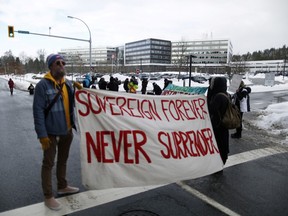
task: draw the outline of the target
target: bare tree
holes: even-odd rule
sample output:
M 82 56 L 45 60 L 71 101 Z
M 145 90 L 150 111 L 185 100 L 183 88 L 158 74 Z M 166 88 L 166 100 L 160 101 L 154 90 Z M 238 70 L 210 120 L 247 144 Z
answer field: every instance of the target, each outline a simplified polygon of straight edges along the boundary
M 4 69 L 5 73 L 14 73 L 15 71 L 15 57 L 13 55 L 11 50 L 5 52 L 3 57 L 2 58 L 4 66 Z
M 182 71 L 183 69 L 183 68 L 186 64 L 187 63 L 187 59 L 186 54 L 187 56 L 187 50 L 188 46 L 187 42 L 182 39 L 181 41 L 177 42 L 173 45 L 172 56 L 173 56 L 172 61 L 172 63 L 178 71 L 180 76 L 181 69 Z
M 241 58 L 239 59 L 238 60 L 238 61 L 233 62 L 233 64 L 231 66 L 231 70 L 227 72 L 227 73 L 230 79 L 231 78 L 232 80 L 233 75 L 236 74 L 241 74 L 245 73 L 247 68 L 246 65 L 245 61 Z
M 39 49 L 38 51 L 37 49 L 37 54 L 39 61 L 39 67 L 42 73 L 43 72 L 44 72 L 46 68 L 45 59 L 46 55 L 46 51 L 43 49 Z
M 19 55 L 20 62 L 25 65 L 27 62 L 28 64 L 29 58 L 25 52 L 23 50 Z

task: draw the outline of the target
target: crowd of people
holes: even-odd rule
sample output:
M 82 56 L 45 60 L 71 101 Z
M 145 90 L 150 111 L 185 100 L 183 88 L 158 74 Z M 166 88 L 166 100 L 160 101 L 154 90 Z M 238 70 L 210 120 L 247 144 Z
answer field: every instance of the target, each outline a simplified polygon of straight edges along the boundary
M 141 83 L 141 94 L 146 94 L 161 95 L 163 90 L 171 83 L 172 85 L 172 81 L 167 79 L 164 79 L 164 85 L 163 89 L 157 84 L 154 81 L 152 84 L 154 89 L 150 92 L 147 91 L 148 81 L 149 83 L 148 78 L 142 78 Z M 99 81 L 98 82 L 98 88 L 101 90 L 119 91 L 119 87 L 122 83 L 117 77 L 110 76 L 110 77 L 109 81 L 106 81 L 104 77 L 101 77 Z M 123 83 L 123 88 L 127 93 L 137 93 L 139 86 L 138 80 L 135 76 L 131 76 L 131 78 L 126 78 Z M 91 78 L 89 74 L 87 74 L 84 79 L 82 83 L 83 87 L 86 88 L 96 88 L 95 80 L 96 82 L 97 80 L 98 79 L 91 80 Z

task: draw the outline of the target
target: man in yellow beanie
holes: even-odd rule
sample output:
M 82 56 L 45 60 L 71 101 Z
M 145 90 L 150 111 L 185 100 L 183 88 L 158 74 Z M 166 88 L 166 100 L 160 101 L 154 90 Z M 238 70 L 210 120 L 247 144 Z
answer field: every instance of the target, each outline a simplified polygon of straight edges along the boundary
M 50 71 L 40 80 L 36 86 L 33 104 L 33 112 L 35 129 L 43 150 L 43 157 L 41 174 L 42 182 L 42 187 L 44 195 L 44 202 L 47 207 L 53 210 L 58 210 L 61 208 L 61 204 L 55 199 L 52 190 L 52 171 L 56 154 L 57 154 L 57 167 L 56 169 L 58 193 L 60 195 L 77 193 L 79 190 L 78 188 L 69 186 L 66 179 L 66 166 L 73 137 L 72 128 L 75 129 L 74 118 L 74 90 L 72 82 L 64 78 L 65 74 L 65 62 L 62 56 L 57 54 L 52 54 L 48 56 L 47 61 L 48 67 Z M 80 84 L 77 88 L 81 88 Z

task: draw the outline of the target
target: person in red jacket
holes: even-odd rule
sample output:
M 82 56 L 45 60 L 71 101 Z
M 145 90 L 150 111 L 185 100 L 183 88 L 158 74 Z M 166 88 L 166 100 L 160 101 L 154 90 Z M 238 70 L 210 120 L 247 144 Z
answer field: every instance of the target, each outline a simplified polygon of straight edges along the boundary
M 13 95 L 14 83 L 14 81 L 10 78 L 8 82 L 8 83 L 10 90 L 11 95 Z

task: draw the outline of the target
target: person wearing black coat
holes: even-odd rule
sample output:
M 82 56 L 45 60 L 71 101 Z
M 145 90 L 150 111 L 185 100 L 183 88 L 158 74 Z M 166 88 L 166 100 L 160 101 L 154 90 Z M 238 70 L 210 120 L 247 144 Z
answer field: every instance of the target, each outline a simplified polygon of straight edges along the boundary
M 172 84 L 172 81 L 167 79 L 166 77 L 164 80 L 164 85 L 163 90 L 170 84 Z
M 111 82 L 107 83 L 107 89 L 111 91 L 118 91 L 119 87 L 118 81 L 112 76 L 110 77 L 110 81 Z
M 143 78 L 142 81 L 142 86 L 141 90 L 142 94 L 146 94 L 147 87 L 148 83 L 148 79 L 147 78 Z
M 227 81 L 225 77 L 214 77 L 209 80 L 210 83 L 207 95 L 207 100 L 209 113 L 214 133 L 217 144 L 223 164 L 225 164 L 228 158 L 229 148 L 229 130 L 224 127 L 221 123 L 221 119 L 222 119 L 224 114 L 226 111 L 230 99 L 227 92 Z M 218 93 L 223 93 L 227 95 L 227 96 L 223 95 Z
M 108 89 L 107 88 L 107 81 L 104 81 L 106 80 L 102 77 L 101 77 L 98 83 L 99 89 L 104 90 Z
M 129 80 L 130 79 L 126 78 L 123 84 L 124 91 L 125 90 L 128 94 L 129 90 L 128 86 Z
M 162 91 L 162 90 L 159 85 L 157 85 L 154 81 L 153 86 L 153 91 L 155 94 L 156 95 L 161 95 Z
M 32 83 L 31 83 L 29 87 L 28 88 L 29 94 L 32 95 L 34 94 L 34 89 L 35 89 Z

